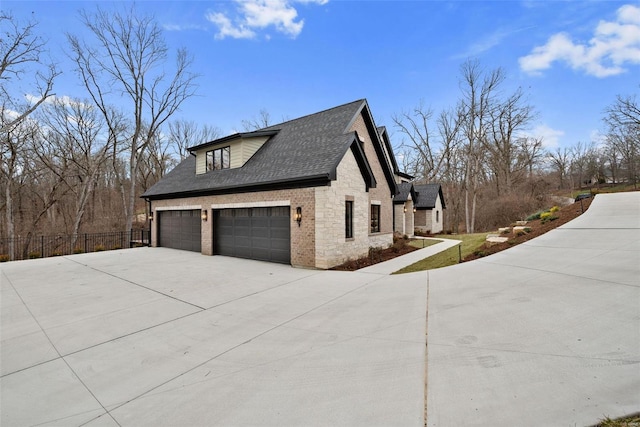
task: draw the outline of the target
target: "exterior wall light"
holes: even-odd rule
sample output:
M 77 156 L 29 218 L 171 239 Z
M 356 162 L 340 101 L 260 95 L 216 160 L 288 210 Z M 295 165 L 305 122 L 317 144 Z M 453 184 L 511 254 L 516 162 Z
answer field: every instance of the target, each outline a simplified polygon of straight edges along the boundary
M 302 219 L 302 208 L 298 206 L 296 209 L 295 217 L 295 221 L 297 222 L 299 227 L 300 227 Z
M 148 217 L 149 221 L 153 221 L 154 217 L 154 212 L 152 211 L 150 211 Z
M 202 210 L 201 213 L 201 217 L 202 221 L 204 221 L 206 222 L 208 218 L 208 211 L 206 210 Z
M 416 207 L 414 205 L 413 209 L 413 213 L 416 213 L 417 211 Z
M 403 207 L 403 212 L 406 213 L 407 212 L 407 208 L 405 204 Z

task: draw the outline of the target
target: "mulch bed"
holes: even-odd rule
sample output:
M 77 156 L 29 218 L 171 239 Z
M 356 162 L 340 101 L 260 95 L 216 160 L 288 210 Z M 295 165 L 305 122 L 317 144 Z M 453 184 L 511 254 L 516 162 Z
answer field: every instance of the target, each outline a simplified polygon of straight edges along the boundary
M 369 255 L 360 259 L 350 260 L 340 265 L 331 268 L 331 270 L 348 271 L 353 271 L 372 265 L 392 259 L 419 249 L 408 244 L 409 240 L 407 239 L 394 239 L 394 243 L 391 247 L 384 249 L 374 249 L 370 250 Z

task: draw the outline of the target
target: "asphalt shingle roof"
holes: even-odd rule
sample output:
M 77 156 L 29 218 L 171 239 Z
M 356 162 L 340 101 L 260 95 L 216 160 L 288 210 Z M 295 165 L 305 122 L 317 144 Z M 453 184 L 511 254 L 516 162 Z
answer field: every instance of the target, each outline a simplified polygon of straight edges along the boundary
M 396 194 L 394 198 L 394 203 L 398 204 L 400 203 L 404 203 L 408 198 L 410 193 L 413 186 L 413 184 L 411 183 L 400 183 L 395 185 L 397 190 Z
M 261 131 L 278 130 L 277 134 L 273 135 L 241 168 L 218 170 L 195 175 L 195 157 L 190 155 L 157 183 L 144 193 L 142 197 L 156 198 L 184 193 L 194 193 L 290 182 L 298 182 L 314 179 L 331 179 L 337 166 L 355 139 L 355 133 L 351 132 L 345 133 L 353 118 L 366 104 L 366 100 L 358 100 L 341 106 L 261 129 Z
M 419 185 L 414 185 L 414 189 L 417 194 L 417 200 L 415 203 L 416 208 L 432 209 L 435 208 L 436 201 L 438 195 L 440 195 L 443 208 L 445 208 L 445 203 L 440 184 L 423 184 Z

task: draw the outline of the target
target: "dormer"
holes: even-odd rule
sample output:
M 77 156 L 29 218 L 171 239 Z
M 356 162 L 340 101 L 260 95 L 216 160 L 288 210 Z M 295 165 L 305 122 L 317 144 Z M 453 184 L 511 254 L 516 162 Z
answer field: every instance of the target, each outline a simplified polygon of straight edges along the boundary
M 261 131 L 238 133 L 189 148 L 190 153 L 196 157 L 196 174 L 203 174 L 211 171 L 229 169 L 240 168 L 274 135 L 278 133 L 278 130 L 270 130 L 266 131 Z

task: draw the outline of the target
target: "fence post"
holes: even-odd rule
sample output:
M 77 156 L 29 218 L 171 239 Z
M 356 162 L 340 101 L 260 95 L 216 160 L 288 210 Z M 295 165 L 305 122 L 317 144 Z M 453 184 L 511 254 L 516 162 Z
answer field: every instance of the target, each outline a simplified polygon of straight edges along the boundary
M 41 236 L 41 251 L 40 253 L 42 258 L 46 257 L 45 256 L 44 249 L 44 236 Z
M 87 253 L 88 251 L 88 242 L 87 233 L 84 233 L 84 253 Z

